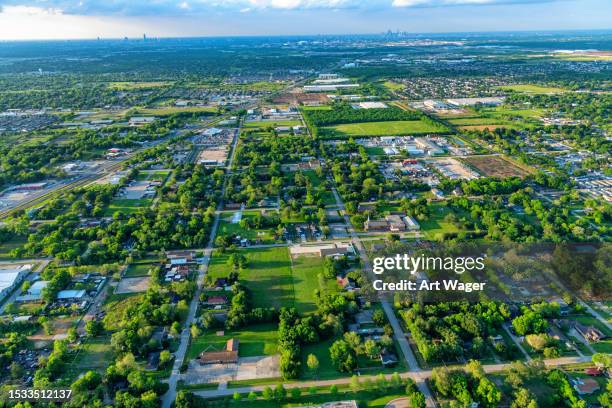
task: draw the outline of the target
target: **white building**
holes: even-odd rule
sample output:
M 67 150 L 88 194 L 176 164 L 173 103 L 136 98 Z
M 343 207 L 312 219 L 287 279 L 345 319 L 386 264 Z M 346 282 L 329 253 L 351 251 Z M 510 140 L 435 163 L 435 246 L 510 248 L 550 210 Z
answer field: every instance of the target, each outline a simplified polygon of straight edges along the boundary
M 12 268 L 0 269 L 0 300 L 5 299 L 23 280 L 31 270 L 32 266 L 30 265 L 22 265 L 18 267 Z

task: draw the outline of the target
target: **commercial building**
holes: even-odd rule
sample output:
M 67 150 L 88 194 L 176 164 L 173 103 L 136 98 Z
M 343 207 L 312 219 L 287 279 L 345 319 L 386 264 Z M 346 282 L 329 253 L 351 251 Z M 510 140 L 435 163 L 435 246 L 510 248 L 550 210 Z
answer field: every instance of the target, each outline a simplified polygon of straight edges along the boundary
M 23 280 L 31 270 L 31 265 L 22 265 L 15 268 L 0 269 L 0 300 L 5 299 Z

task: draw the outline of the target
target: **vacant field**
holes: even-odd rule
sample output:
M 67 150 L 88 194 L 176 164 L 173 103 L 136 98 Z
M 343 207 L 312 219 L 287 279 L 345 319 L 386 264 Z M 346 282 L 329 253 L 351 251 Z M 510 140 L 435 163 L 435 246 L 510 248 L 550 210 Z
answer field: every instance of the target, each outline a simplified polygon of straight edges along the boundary
M 131 305 L 139 303 L 143 295 L 141 294 L 114 294 L 107 297 L 102 308 L 107 313 L 103 319 L 104 327 L 107 330 L 118 330 L 117 322 L 121 321 L 123 315 L 126 309 Z
M 210 114 L 218 112 L 216 107 L 200 107 L 196 106 L 190 107 L 181 107 L 169 106 L 167 107 L 145 108 L 141 108 L 137 109 L 137 113 L 141 114 L 159 116 L 167 116 L 175 114 L 184 113 L 208 113 Z
M 160 81 L 154 82 L 148 82 L 112 82 L 108 84 L 109 88 L 117 90 L 129 90 L 144 89 L 164 87 L 172 84 L 169 82 L 164 82 Z
M 509 177 L 513 176 L 524 177 L 530 174 L 528 171 L 499 156 L 475 156 L 462 159 L 467 163 L 475 168 L 483 175 L 491 177 Z
M 130 278 L 135 277 L 139 277 L 148 276 L 148 271 L 156 264 L 152 262 L 148 262 L 146 263 L 133 263 L 129 265 L 126 271 L 124 276 Z
M 90 370 L 96 371 L 103 374 L 110 361 L 112 361 L 114 353 L 113 353 L 110 342 L 110 337 L 99 337 L 87 340 L 81 347 L 72 362 L 68 363 L 65 371 L 70 379 L 75 379 L 81 374 Z
M 387 81 L 383 83 L 384 87 L 391 91 L 400 91 L 404 89 L 405 89 L 405 85 L 392 81 Z
M 192 340 L 187 353 L 187 360 L 195 358 L 203 351 L 221 351 L 225 349 L 228 340 L 234 338 L 239 340 L 240 344 L 239 353 L 239 357 L 251 357 L 267 355 L 273 355 L 278 353 L 277 343 L 278 339 L 278 329 L 277 324 L 260 324 L 246 327 L 236 331 L 225 331 L 222 336 L 218 336 L 216 330 L 200 336 Z
M 296 256 L 292 260 L 292 267 L 294 283 L 295 297 L 296 299 L 295 306 L 300 313 L 305 313 L 314 312 L 316 308 L 314 292 L 318 289 L 322 292 L 332 292 L 340 290 L 337 284 L 334 280 L 326 279 L 320 279 L 319 276 L 323 271 L 323 259 L 317 256 L 309 255 Z
M 115 212 L 119 211 L 127 214 L 131 214 L 137 212 L 140 208 L 149 207 L 152 203 L 152 199 L 114 199 L 106 209 L 104 213 L 105 216 L 112 216 Z
M 446 216 L 453 213 L 453 211 L 447 207 L 444 207 L 438 204 L 431 204 L 431 216 L 426 220 L 418 221 L 421 227 L 421 231 L 430 239 L 436 239 L 441 234 L 459 232 L 460 230 L 457 226 L 445 219 Z
M 431 124 L 421 120 L 413 121 L 400 121 L 372 122 L 345 124 L 323 128 L 326 134 L 332 136 L 342 136 L 346 137 L 355 136 L 378 136 L 405 135 L 431 133 L 442 133 L 447 131 L 446 126 L 435 124 Z
M 512 91 L 526 93 L 542 94 L 555 93 L 559 93 L 567 91 L 563 88 L 543 86 L 531 84 L 518 84 L 516 85 L 503 86 L 499 88 L 507 91 Z
M 301 122 L 297 120 L 286 120 L 284 121 L 263 121 L 245 122 L 244 127 L 245 129 L 252 128 L 258 128 L 279 127 L 300 126 Z
M 252 240 L 261 239 L 264 244 L 275 243 L 274 232 L 270 229 L 248 229 L 241 227 L 240 223 L 233 223 L 232 220 L 236 212 L 222 214 L 219 226 L 219 234 L 223 236 L 234 234 L 247 239 Z M 242 211 L 242 219 L 254 219 L 259 213 L 259 211 L 256 210 L 252 211 Z
M 248 259 L 248 265 L 240 274 L 240 281 L 251 291 L 253 307 L 274 307 L 293 306 L 295 302 L 294 296 L 294 284 L 288 250 L 286 247 L 276 247 L 272 248 L 263 248 L 239 250 Z M 227 261 L 229 254 L 215 251 L 211 260 L 208 273 L 212 278 L 227 277 L 230 271 Z

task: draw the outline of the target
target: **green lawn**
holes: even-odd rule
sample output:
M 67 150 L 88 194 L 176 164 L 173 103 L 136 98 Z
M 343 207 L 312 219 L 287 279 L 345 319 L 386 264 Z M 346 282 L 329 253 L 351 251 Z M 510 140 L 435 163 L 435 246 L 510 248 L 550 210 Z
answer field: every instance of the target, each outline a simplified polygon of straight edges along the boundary
M 240 272 L 240 281 L 251 291 L 253 307 L 274 307 L 293 306 L 295 302 L 294 293 L 294 285 L 288 249 L 284 247 L 274 247 L 272 248 L 241 249 L 240 252 L 246 256 L 248 263 L 246 269 Z M 208 273 L 213 279 L 220 277 L 227 277 L 230 271 L 227 261 L 229 254 L 215 251 L 210 263 Z
M 252 128 L 258 128 L 279 127 L 300 126 L 301 122 L 297 120 L 280 120 L 278 121 L 261 121 L 245 122 L 244 127 L 245 129 Z
M 137 212 L 140 208 L 147 207 L 151 205 L 153 200 L 149 199 L 114 199 L 106 209 L 104 213 L 105 216 L 112 216 L 116 211 L 120 211 L 126 214 L 131 214 Z
M 224 336 L 217 336 L 215 331 L 202 335 L 195 339 L 192 338 L 187 354 L 187 360 L 195 358 L 204 350 L 213 351 L 220 351 L 225 349 L 227 341 L 232 338 L 238 339 L 240 343 L 239 348 L 239 357 L 250 357 L 268 355 L 274 355 L 278 353 L 278 348 L 277 344 L 278 338 L 278 329 L 277 324 L 262 324 L 247 327 L 234 331 L 225 331 Z
M 438 204 L 430 204 L 431 214 L 428 220 L 418 221 L 421 227 L 421 231 L 424 232 L 429 239 L 436 239 L 439 234 L 450 232 L 457 232 L 461 230 L 451 223 L 444 220 L 445 217 L 453 212 L 449 208 L 441 206 Z
M 550 93 L 558 93 L 565 92 L 567 89 L 557 87 L 553 87 L 543 86 L 532 84 L 516 84 L 518 85 L 501 86 L 500 89 L 505 90 L 518 92 L 525 93 L 543 94 Z
M 323 128 L 323 130 L 333 136 L 342 136 L 346 137 L 353 136 L 380 136 L 403 135 L 430 133 L 442 133 L 447 131 L 446 127 L 442 125 L 431 124 L 421 120 L 415 120 L 413 121 L 400 121 L 372 122 L 344 124 Z
M 148 108 L 144 109 L 138 108 L 136 113 L 140 114 L 158 116 L 167 116 L 175 114 L 184 113 L 217 113 L 217 107 L 183 107 L 167 106 L 169 107 Z
M 10 252 L 26 243 L 27 241 L 26 237 L 18 237 L 14 238 L 0 244 L 0 259 L 5 258 L 10 258 Z
M 170 172 L 169 170 L 158 170 L 154 171 L 141 171 L 135 179 L 139 181 L 156 180 L 156 179 L 163 180 L 167 177 Z
M 233 224 L 231 221 L 234 213 L 230 213 L 222 213 L 219 225 L 219 235 L 228 235 L 235 234 L 250 240 L 255 240 L 260 237 L 264 244 L 268 244 L 276 242 L 274 238 L 274 231 L 267 229 L 263 230 L 249 229 L 242 228 L 239 223 Z M 242 219 L 254 219 L 259 213 L 259 211 L 255 210 L 253 211 L 242 211 Z
M 87 371 L 92 370 L 102 373 L 104 372 L 109 364 L 113 359 L 114 353 L 112 350 L 109 336 L 105 336 L 87 340 L 87 342 L 83 344 L 74 357 L 74 360 L 68 364 L 65 372 L 70 379 L 72 380 L 76 379 L 79 375 Z
M 305 313 L 314 312 L 316 309 L 314 291 L 317 289 L 324 291 L 334 292 L 339 290 L 337 283 L 331 279 L 319 279 L 319 275 L 323 273 L 323 259 L 317 256 L 304 255 L 293 258 L 292 263 L 295 297 L 296 301 L 295 306 L 300 313 Z
M 149 269 L 153 267 L 156 263 L 149 262 L 145 263 L 133 263 L 129 265 L 125 273 L 124 277 L 136 277 L 147 276 Z

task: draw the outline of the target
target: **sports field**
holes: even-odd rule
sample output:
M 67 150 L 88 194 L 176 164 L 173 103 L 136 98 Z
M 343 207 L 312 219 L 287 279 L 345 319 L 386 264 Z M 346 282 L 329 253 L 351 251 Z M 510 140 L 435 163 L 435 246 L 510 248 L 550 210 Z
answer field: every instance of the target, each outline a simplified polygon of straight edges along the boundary
M 428 123 L 421 120 L 415 120 L 413 121 L 398 121 L 372 122 L 344 124 L 323 128 L 327 134 L 347 137 L 354 136 L 376 136 L 405 135 L 431 133 L 442 133 L 448 130 L 442 125 Z

